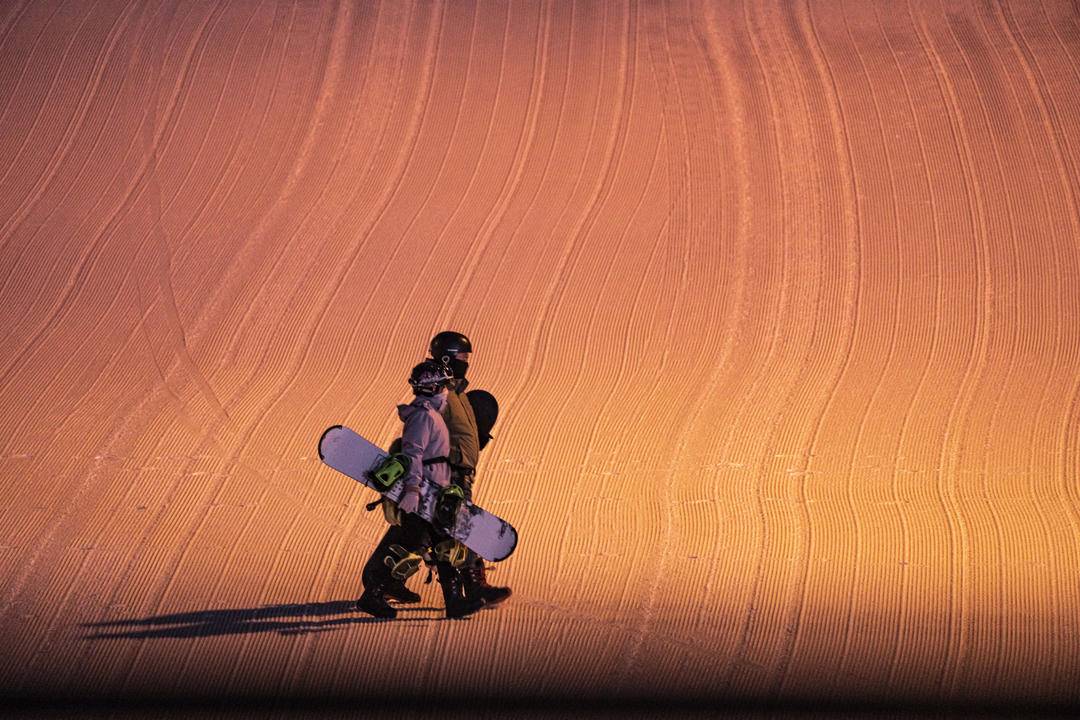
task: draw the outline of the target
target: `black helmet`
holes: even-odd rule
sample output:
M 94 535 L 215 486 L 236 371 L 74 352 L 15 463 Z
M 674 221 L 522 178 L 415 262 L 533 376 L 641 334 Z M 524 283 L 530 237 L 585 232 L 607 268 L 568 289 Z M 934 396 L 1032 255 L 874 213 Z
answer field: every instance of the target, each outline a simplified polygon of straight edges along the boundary
M 416 394 L 431 396 L 453 381 L 452 373 L 448 367 L 442 363 L 428 358 L 414 367 L 408 381 Z
M 467 352 L 471 354 L 472 348 L 469 339 L 463 334 L 452 331 L 443 331 L 433 337 L 430 344 L 430 350 L 432 358 L 445 363 L 449 363 L 455 353 Z

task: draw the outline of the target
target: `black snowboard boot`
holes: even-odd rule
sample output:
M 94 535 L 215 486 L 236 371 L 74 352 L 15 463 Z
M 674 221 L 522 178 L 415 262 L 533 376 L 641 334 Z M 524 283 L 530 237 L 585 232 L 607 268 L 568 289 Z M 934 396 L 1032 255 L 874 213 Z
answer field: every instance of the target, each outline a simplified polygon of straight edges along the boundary
M 507 587 L 493 586 L 486 581 L 486 570 L 482 559 L 477 558 L 475 562 L 462 568 L 461 573 L 466 598 L 477 599 L 489 607 L 505 601 L 511 594 L 511 590 Z
M 453 619 L 465 617 L 477 611 L 483 607 L 483 601 L 475 598 L 471 599 L 467 598 L 463 595 L 461 575 L 449 563 L 441 562 L 437 565 L 439 581 L 444 597 L 446 617 Z
M 418 603 L 421 599 L 420 595 L 408 589 L 402 580 L 393 580 L 386 585 L 383 592 L 385 597 L 403 604 Z
M 397 611 L 387 603 L 383 595 L 384 587 L 380 585 L 370 587 L 366 587 L 363 593 L 356 603 L 356 608 L 377 618 L 386 619 L 392 619 L 396 617 Z

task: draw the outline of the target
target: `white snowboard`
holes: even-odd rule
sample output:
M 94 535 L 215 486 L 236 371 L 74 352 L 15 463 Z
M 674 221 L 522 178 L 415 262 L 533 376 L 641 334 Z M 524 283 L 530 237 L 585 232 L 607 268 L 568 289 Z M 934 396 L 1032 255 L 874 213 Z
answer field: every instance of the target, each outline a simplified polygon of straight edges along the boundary
M 437 527 L 488 561 L 499 561 L 509 557 L 517 545 L 517 532 L 511 525 L 497 516 L 467 501 L 462 501 L 458 509 L 453 527 Z M 368 478 L 368 472 L 380 465 L 389 454 L 347 427 L 336 425 L 325 430 L 319 442 L 319 455 L 324 463 L 355 480 L 377 491 L 379 487 Z M 418 514 L 431 523 L 440 487 L 425 480 L 422 490 Z M 403 491 L 403 481 L 399 480 L 381 495 L 396 503 Z

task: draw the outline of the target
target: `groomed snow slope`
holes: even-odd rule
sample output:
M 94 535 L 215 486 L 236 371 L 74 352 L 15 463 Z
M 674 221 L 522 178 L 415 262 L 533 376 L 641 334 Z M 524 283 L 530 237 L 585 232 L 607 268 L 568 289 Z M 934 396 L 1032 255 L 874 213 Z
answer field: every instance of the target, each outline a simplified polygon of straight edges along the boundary
M 1080 700 L 1080 18 L 1070 2 L 446 2 L 24 2 L 0 3 L 0 637 L 0 686 L 5 696 L 195 698 L 461 694 L 537 697 L 975 701 Z M 516 524 L 522 544 L 490 577 L 515 591 L 509 603 L 463 622 L 442 622 L 437 587 L 418 584 L 425 601 L 387 624 L 350 611 L 363 561 L 384 527 L 368 491 L 319 463 L 314 445 L 324 427 L 341 422 L 385 444 L 396 435 L 406 376 L 435 331 L 463 330 L 476 344 L 470 380 L 498 396 L 504 413 L 479 466 L 478 501 Z

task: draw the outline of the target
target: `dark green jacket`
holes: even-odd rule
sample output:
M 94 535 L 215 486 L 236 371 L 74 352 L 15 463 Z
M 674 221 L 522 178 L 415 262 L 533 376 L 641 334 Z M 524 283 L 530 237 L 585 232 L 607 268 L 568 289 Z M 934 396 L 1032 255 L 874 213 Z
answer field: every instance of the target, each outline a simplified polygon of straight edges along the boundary
M 449 389 L 446 405 L 442 413 L 449 431 L 450 441 L 450 449 L 449 456 L 451 464 L 475 471 L 479 455 L 479 444 L 477 424 L 473 410 L 465 391 L 467 380 L 460 380 L 456 386 Z

